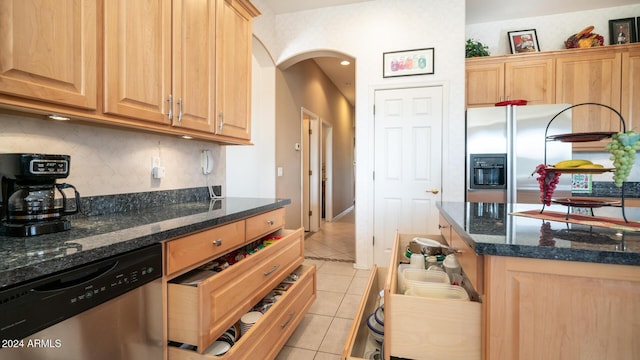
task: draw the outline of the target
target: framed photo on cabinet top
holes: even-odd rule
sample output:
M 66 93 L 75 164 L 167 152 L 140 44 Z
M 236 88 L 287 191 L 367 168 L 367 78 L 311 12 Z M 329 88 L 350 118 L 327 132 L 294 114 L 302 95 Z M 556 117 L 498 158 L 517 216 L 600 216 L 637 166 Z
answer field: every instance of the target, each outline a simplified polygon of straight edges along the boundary
M 403 76 L 434 74 L 434 48 L 426 48 L 422 49 L 408 50 L 403 51 L 387 52 L 383 53 L 383 77 L 385 78 Z
M 636 22 L 634 18 L 626 18 L 622 19 L 609 20 L 609 45 L 624 44 L 629 44 L 627 43 L 637 42 L 636 26 Z
M 537 35 L 535 29 L 529 29 L 527 30 L 509 31 L 508 34 L 510 49 L 512 54 L 538 52 L 540 51 Z

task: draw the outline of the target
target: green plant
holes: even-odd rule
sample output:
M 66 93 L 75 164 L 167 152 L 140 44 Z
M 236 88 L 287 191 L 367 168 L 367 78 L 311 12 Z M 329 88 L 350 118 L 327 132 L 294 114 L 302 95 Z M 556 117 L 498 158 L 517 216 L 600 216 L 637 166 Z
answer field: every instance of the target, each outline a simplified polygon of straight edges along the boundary
M 489 56 L 490 54 L 488 50 L 488 46 L 486 46 L 480 42 L 472 39 L 467 39 L 466 44 L 466 53 L 465 57 L 468 58 L 474 57 Z

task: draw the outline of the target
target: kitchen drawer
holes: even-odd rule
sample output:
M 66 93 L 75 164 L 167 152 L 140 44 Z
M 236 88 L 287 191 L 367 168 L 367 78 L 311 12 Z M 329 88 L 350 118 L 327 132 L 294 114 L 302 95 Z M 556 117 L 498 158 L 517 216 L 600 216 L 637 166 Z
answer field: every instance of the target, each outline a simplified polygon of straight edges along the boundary
M 384 289 L 385 319 L 385 360 L 391 356 L 414 359 L 431 359 L 466 360 L 481 359 L 481 304 L 477 293 L 471 288 L 467 288 L 471 301 L 426 298 L 399 294 L 397 281 L 398 277 L 397 270 L 399 262 L 410 262 L 405 256 L 405 250 L 408 244 L 415 235 L 403 234 L 397 234 Z M 417 235 L 437 239 L 435 235 Z
M 270 233 L 284 226 L 285 222 L 285 208 L 280 208 L 275 210 L 246 219 L 246 240 L 251 241 L 259 237 Z
M 303 262 L 304 255 L 303 228 L 296 230 L 278 230 L 272 235 L 281 235 L 282 239 L 201 282 L 196 286 L 192 286 L 175 283 L 168 283 L 168 340 L 195 345 L 203 351 L 236 321 L 283 279 Z
M 190 235 L 177 239 L 166 242 L 166 266 L 165 275 L 171 275 L 186 268 L 199 265 L 200 263 L 225 253 L 243 244 L 245 240 L 245 221 L 243 220 Z
M 380 348 L 380 347 L 370 335 L 367 324 L 368 317 L 380 304 L 380 291 L 384 289 L 384 283 L 386 279 L 387 272 L 387 268 L 374 266 L 372 270 L 366 287 L 353 321 L 352 326 L 345 344 L 341 359 L 346 360 L 367 360 L 371 358 L 367 355 Z
M 367 354 L 376 349 L 377 345 L 370 335 L 367 325 L 367 317 L 378 307 L 380 290 L 384 289 L 384 326 L 385 336 L 384 343 L 385 359 L 390 360 L 390 356 L 413 359 L 457 359 L 472 360 L 481 358 L 481 304 L 475 291 L 470 290 L 473 301 L 466 301 L 423 298 L 398 294 L 397 287 L 397 265 L 401 262 L 410 262 L 404 255 L 407 245 L 411 239 L 418 235 L 397 235 L 390 268 L 374 267 L 357 312 L 342 355 L 342 360 L 353 360 L 368 359 Z M 428 235 L 424 237 L 442 240 L 438 235 Z
M 460 236 L 456 231 L 451 231 L 451 240 L 449 244 L 452 247 L 457 250 L 456 256 L 465 274 L 478 293 L 484 294 L 483 273 L 483 257 L 475 253 L 475 252 Z
M 242 359 L 274 359 L 298 325 L 306 312 L 316 298 L 316 286 L 315 265 L 302 265 L 294 271 L 301 275 L 297 282 L 288 289 L 285 293 L 245 335 L 241 337 L 231 349 L 222 357 L 200 354 L 196 352 L 169 346 L 168 351 L 169 360 L 184 360 L 223 359 L 227 360 Z

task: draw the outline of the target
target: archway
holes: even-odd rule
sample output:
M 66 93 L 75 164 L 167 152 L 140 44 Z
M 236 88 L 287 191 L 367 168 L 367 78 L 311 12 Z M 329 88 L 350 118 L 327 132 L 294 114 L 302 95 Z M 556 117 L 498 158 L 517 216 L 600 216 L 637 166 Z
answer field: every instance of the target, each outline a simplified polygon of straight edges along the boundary
M 341 52 L 323 50 L 299 54 L 279 64 L 276 89 L 276 124 L 277 142 L 276 161 L 278 165 L 277 196 L 293 199 L 287 212 L 299 214 L 296 219 L 287 219 L 287 223 L 298 220 L 301 226 L 308 221 L 308 209 L 305 213 L 305 202 L 308 198 L 305 192 L 305 183 L 316 184 L 321 187 L 313 192 L 319 196 L 316 203 L 322 203 L 322 186 L 324 182 L 325 205 L 329 206 L 325 220 L 330 222 L 344 214 L 354 210 L 355 192 L 355 172 L 354 168 L 355 156 L 355 106 L 353 98 L 355 93 L 355 59 Z M 315 143 L 319 149 L 306 150 L 320 154 L 322 171 L 311 172 L 304 170 L 304 160 L 309 158 L 305 151 L 303 136 L 304 115 L 303 109 L 318 116 L 319 122 L 317 128 L 319 139 Z M 341 60 L 349 60 L 351 76 L 348 80 L 348 84 L 337 84 L 325 70 L 333 62 L 338 69 Z M 345 86 L 351 87 L 353 92 L 350 100 L 343 92 Z M 330 149 L 322 148 L 326 141 L 327 134 L 331 134 Z M 309 175 L 318 177 L 314 180 L 309 182 Z M 327 133 L 323 129 L 332 129 Z

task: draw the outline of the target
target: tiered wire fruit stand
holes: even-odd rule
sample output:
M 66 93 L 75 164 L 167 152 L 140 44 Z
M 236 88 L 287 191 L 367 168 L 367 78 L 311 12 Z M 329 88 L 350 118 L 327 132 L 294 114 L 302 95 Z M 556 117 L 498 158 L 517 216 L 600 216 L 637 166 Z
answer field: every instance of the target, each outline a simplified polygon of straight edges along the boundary
M 568 142 L 572 143 L 598 141 L 610 138 L 617 133 L 616 131 L 606 132 L 596 132 L 574 133 L 551 135 L 547 134 L 552 123 L 558 116 L 567 111 L 576 107 L 590 105 L 604 107 L 612 111 L 619 117 L 621 126 L 622 133 L 626 133 L 626 125 L 622 115 L 615 109 L 601 103 L 582 103 L 570 106 L 556 114 L 547 124 L 545 131 L 544 164 L 548 172 L 553 171 L 562 174 L 599 174 L 607 172 L 613 172 L 616 168 L 557 168 L 551 165 L 547 164 L 547 142 L 554 141 Z M 627 222 L 624 202 L 625 196 L 624 192 L 625 182 L 623 182 L 621 188 L 620 201 L 612 201 L 582 198 L 551 198 L 551 203 L 567 206 L 567 212 L 566 219 L 569 219 L 571 207 L 590 209 L 591 216 L 594 216 L 592 209 L 607 206 L 620 206 L 623 219 Z M 546 196 L 548 184 L 545 182 L 542 189 L 542 196 Z M 545 201 L 539 213 L 543 212 L 546 206 Z

